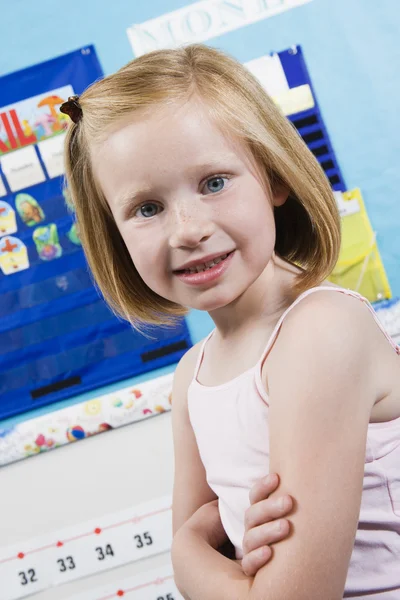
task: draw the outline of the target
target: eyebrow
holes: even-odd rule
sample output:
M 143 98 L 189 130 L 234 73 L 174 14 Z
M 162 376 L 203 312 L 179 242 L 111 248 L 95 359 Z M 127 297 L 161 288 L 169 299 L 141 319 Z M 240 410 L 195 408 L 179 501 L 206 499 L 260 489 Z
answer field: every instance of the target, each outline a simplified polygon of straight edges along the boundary
M 128 206 L 137 200 L 142 196 L 149 194 L 151 194 L 152 190 L 149 186 L 148 188 L 145 188 L 133 191 L 128 191 L 120 196 L 117 200 L 117 205 L 122 208 L 124 208 Z

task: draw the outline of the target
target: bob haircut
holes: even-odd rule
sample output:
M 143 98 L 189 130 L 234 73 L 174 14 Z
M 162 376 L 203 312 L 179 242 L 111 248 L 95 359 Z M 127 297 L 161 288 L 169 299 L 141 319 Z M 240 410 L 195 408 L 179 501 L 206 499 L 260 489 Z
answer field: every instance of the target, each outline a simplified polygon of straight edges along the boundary
M 94 176 L 90 158 L 90 149 L 93 144 L 101 143 L 122 118 L 137 111 L 145 111 L 158 104 L 184 101 L 194 94 L 201 99 L 211 119 L 224 131 L 243 143 L 254 158 L 270 191 L 278 184 L 284 184 L 289 190 L 289 197 L 282 206 L 275 208 L 276 237 L 275 252 L 279 257 L 302 268 L 292 292 L 298 294 L 322 282 L 331 272 L 336 264 L 340 247 L 340 220 L 334 196 L 324 172 L 295 129 L 248 70 L 234 59 L 215 49 L 198 43 L 181 48 L 154 51 L 135 59 L 115 73 L 91 85 L 79 98 L 83 117 L 76 123 L 72 123 L 67 133 L 65 150 L 66 174 L 70 207 L 74 210 L 82 245 L 95 280 L 105 299 L 116 314 L 138 327 L 139 323 L 170 324 L 187 312 L 186 308 L 161 297 L 150 289 L 139 276 L 120 234 L 104 196 Z

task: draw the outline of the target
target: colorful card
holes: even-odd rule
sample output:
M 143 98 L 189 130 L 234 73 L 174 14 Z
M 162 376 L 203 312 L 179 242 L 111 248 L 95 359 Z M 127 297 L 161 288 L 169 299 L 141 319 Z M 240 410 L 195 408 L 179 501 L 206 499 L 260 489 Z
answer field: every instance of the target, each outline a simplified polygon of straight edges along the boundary
M 58 258 L 62 255 L 62 248 L 59 242 L 57 227 L 54 223 L 48 225 L 42 226 L 35 229 L 32 236 L 40 259 L 45 261 L 49 261 Z
M 14 210 L 11 205 L 4 201 L 0 201 L 0 237 L 5 235 L 9 235 L 17 232 L 17 228 L 16 215 Z
M 12 236 L 8 236 L 0 238 L 0 268 L 4 275 L 10 275 L 29 268 L 29 260 L 26 245 L 20 240 Z
M 45 215 L 43 210 L 40 205 L 34 197 L 29 194 L 25 193 L 20 193 L 16 195 L 15 201 L 16 209 L 23 223 L 30 227 L 35 226 L 40 223 L 45 219 Z

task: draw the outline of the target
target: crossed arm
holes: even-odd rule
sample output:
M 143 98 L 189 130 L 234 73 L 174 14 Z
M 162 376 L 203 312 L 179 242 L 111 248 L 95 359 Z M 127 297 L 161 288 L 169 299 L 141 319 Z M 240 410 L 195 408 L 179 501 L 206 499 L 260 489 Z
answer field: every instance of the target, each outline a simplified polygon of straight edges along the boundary
M 177 585 L 186 600 L 342 600 L 359 514 L 364 468 L 367 427 L 376 392 L 369 346 L 364 339 L 369 326 L 364 313 L 350 301 L 343 312 L 341 300 L 318 302 L 311 296 L 297 311 L 296 319 L 289 319 L 280 336 L 280 347 L 285 349 L 285 357 L 275 348 L 268 359 L 268 368 L 270 447 L 270 471 L 279 473 L 282 484 L 275 494 L 289 493 L 297 501 L 291 515 L 291 536 L 274 546 L 273 559 L 253 577 L 247 577 L 238 564 L 220 555 L 216 549 L 222 535 L 213 505 L 204 506 L 181 526 L 174 539 L 172 555 Z

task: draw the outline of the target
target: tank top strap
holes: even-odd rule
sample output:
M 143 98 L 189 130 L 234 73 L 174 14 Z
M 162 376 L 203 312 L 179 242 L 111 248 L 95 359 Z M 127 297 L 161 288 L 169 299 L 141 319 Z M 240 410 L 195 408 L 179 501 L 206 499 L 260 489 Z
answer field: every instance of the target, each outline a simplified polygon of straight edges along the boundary
M 395 351 L 396 353 L 400 355 L 400 348 L 389 334 L 382 323 L 378 317 L 376 312 L 371 304 L 368 299 L 362 296 L 356 292 L 349 290 L 343 289 L 342 292 L 355 297 L 359 299 L 366 305 L 373 317 L 379 328 Z
M 378 318 L 376 313 L 368 300 L 356 292 L 344 288 L 327 286 L 318 286 L 308 290 L 299 296 L 286 310 L 282 315 L 276 325 L 270 337 L 266 347 L 259 361 L 259 365 L 263 364 L 275 341 L 285 319 L 290 312 L 306 297 L 313 293 L 321 291 L 331 291 L 355 297 L 361 301 L 367 306 L 378 326 L 396 352 L 400 355 L 400 348 L 390 336 Z
M 208 341 L 214 333 L 215 329 L 213 329 L 202 342 L 197 360 L 194 372 L 193 378 L 196 382 L 197 381 L 198 373 L 203 359 L 205 347 Z

